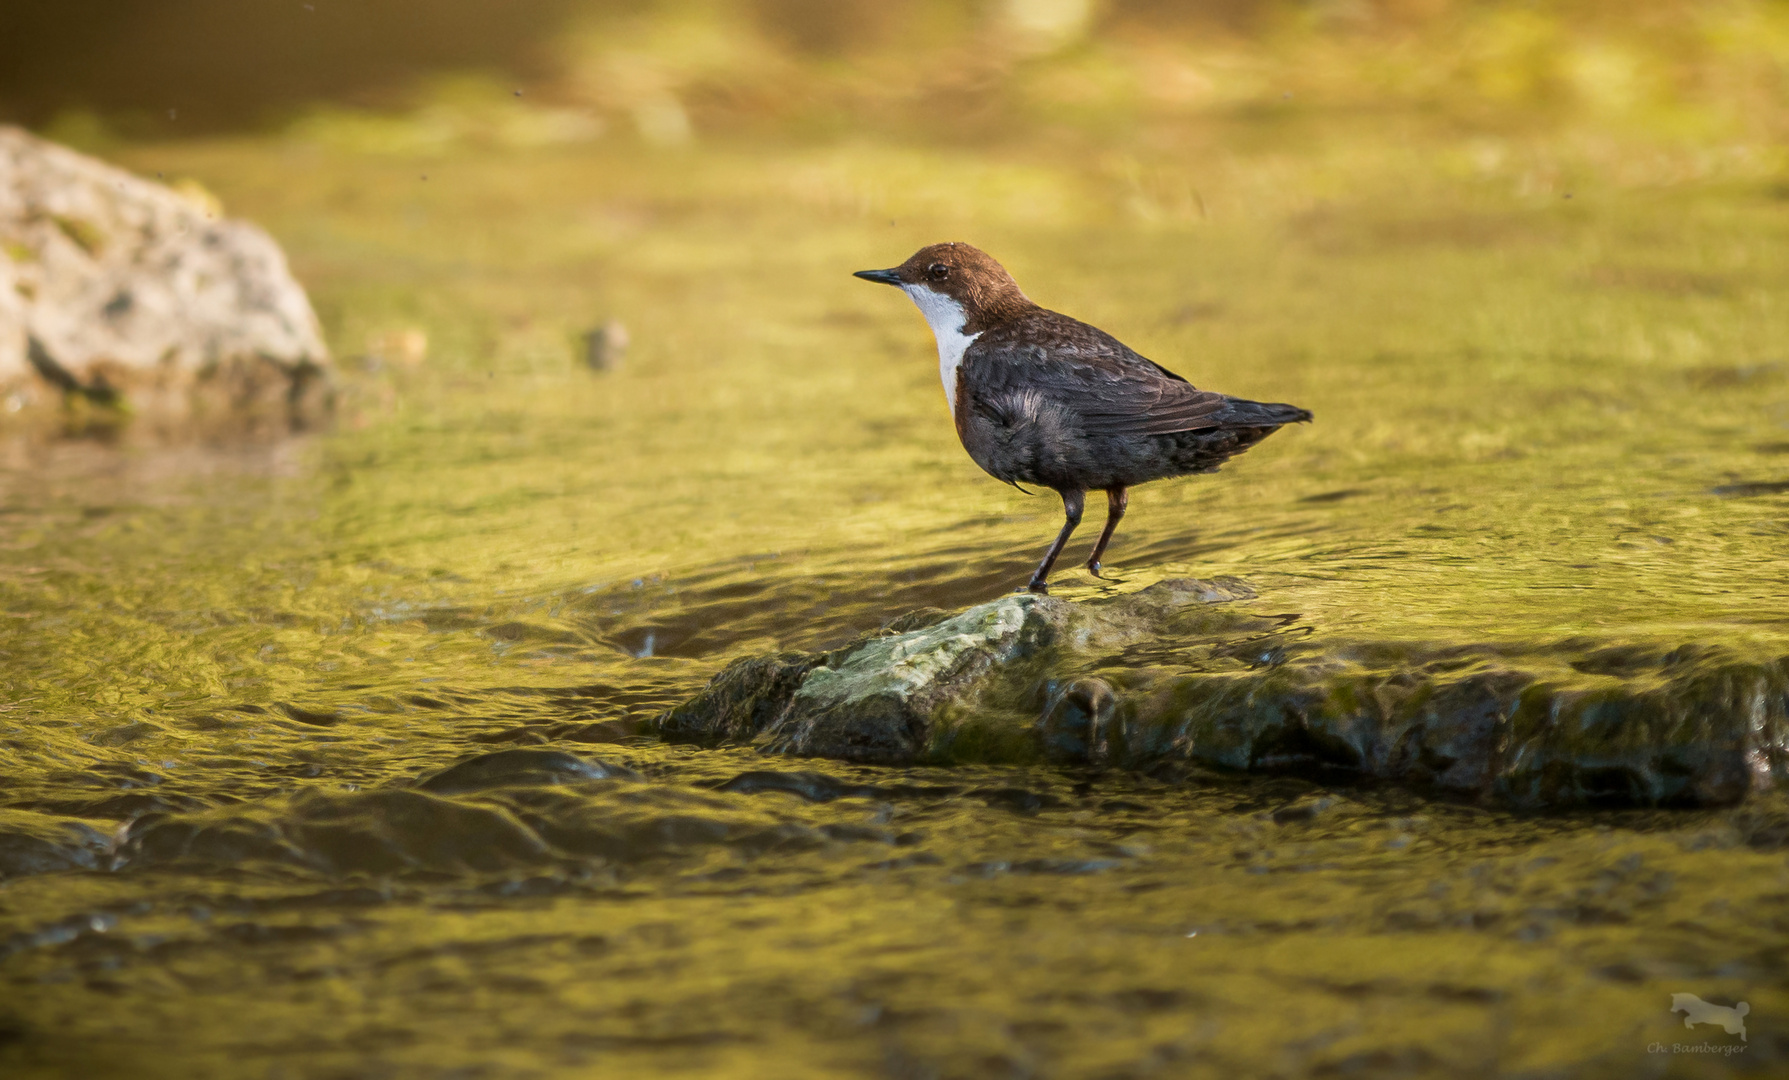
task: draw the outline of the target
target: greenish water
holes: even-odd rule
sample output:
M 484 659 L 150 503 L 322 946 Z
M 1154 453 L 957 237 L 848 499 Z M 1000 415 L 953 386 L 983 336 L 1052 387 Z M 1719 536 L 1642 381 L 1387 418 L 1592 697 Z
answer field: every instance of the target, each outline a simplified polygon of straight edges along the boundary
M 1789 655 L 1788 204 L 1766 183 L 1620 184 L 1568 159 L 1572 200 L 1515 172 L 1459 175 L 1449 148 L 1363 164 L 1337 137 L 1290 157 L 1173 147 L 1144 175 L 1120 161 L 865 147 L 648 156 L 618 147 L 391 159 L 278 141 L 131 148 L 120 159 L 142 172 L 193 175 L 279 236 L 317 301 L 345 370 L 338 428 L 273 444 L 7 441 L 0 482 L 0 1063 L 13 1075 L 354 1076 L 726 1074 L 761 1076 L 1683 1075 L 1785 1067 L 1784 809 L 1521 816 L 1283 779 L 1209 777 L 1183 785 L 1112 773 L 992 768 L 875 770 L 661 746 L 632 732 L 738 655 L 839 643 L 920 605 L 958 609 L 1023 584 L 1060 511 L 987 480 L 954 444 L 924 323 L 900 297 L 848 277 L 939 238 L 969 239 L 1002 258 L 1036 300 L 1099 324 L 1202 386 L 1313 408 L 1317 424 L 1280 433 L 1218 475 L 1140 488 L 1106 564 L 1127 591 L 1166 577 L 1237 575 L 1316 643 L 1516 644 L 1534 651 L 1707 643 L 1762 660 Z M 536 745 L 630 768 L 614 777 L 422 793 L 417 777 L 473 755 Z M 1649 1044 L 1738 1042 L 1667 1012 L 1673 992 L 1751 1005 L 1743 1054 L 1650 1053 Z M 621 370 L 596 375 L 573 363 L 574 334 L 615 315 L 636 342 Z M 421 366 L 361 363 L 369 335 L 416 326 L 432 343 Z M 1072 569 L 1058 594 L 1091 597 L 1097 584 Z

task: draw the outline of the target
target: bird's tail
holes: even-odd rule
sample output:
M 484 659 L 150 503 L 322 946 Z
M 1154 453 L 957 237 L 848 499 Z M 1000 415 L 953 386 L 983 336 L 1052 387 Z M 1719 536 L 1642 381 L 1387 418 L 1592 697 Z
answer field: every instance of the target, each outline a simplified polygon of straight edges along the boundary
M 1292 423 L 1310 422 L 1314 415 L 1308 410 L 1285 403 L 1265 403 L 1233 398 L 1225 406 L 1222 415 L 1225 425 L 1250 426 L 1278 426 Z

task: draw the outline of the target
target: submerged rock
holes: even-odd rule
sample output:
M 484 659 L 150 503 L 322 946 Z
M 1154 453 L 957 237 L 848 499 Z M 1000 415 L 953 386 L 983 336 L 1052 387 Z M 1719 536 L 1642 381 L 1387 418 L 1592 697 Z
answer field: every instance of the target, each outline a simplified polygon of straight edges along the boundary
M 193 198 L 11 127 L 0 126 L 0 392 L 12 412 L 34 400 L 53 401 L 66 395 L 179 418 L 202 412 L 234 417 L 253 412 L 284 420 L 310 420 L 326 409 L 329 361 L 312 308 L 273 240 L 252 224 L 225 219 L 203 196 Z
M 0 809 L 0 880 L 69 869 L 92 869 L 98 866 L 110 839 L 107 835 L 86 822 L 63 819 L 19 809 Z
M 1450 647 L 1316 640 L 1286 617 L 1256 614 L 1243 602 L 1255 594 L 1240 581 L 1166 581 L 1129 596 L 1077 603 L 1050 597 L 1010 596 L 951 615 L 933 611 L 832 652 L 747 658 L 725 668 L 700 695 L 658 717 L 652 726 L 666 740 L 755 745 L 764 751 L 881 764 L 1050 761 L 1159 771 L 1192 766 L 1239 772 L 1317 773 L 1338 779 L 1395 782 L 1432 793 L 1525 808 L 1595 805 L 1723 805 L 1777 784 L 1789 769 L 1789 658 L 1745 658 L 1712 649 L 1585 648 L 1580 642 L 1530 650 L 1491 645 Z
M 421 779 L 416 787 L 438 794 L 457 794 L 511 786 L 550 785 L 617 778 L 638 779 L 637 774 L 624 767 L 553 750 L 527 748 L 492 752 L 464 760 Z

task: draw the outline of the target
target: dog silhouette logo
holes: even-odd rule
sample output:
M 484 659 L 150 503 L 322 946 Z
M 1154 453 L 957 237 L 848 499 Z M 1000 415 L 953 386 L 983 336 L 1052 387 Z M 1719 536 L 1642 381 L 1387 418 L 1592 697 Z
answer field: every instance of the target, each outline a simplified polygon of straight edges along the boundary
M 1671 996 L 1673 1013 L 1681 1012 L 1685 1014 L 1684 1024 L 1686 1028 L 1701 1024 L 1715 1024 L 1723 1028 L 1727 1034 L 1739 1034 L 1744 1042 L 1748 1040 L 1743 1018 L 1750 1012 L 1749 1003 L 1742 1001 L 1731 1007 L 1722 1006 L 1709 1003 L 1692 994 L 1676 993 Z

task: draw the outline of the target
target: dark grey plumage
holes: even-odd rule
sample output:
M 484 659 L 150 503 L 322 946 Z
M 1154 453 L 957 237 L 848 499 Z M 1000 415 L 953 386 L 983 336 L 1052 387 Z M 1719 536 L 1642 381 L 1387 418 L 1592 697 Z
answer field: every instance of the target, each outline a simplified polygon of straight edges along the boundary
M 1284 424 L 1311 420 L 1310 412 L 1292 405 L 1260 403 L 1199 389 L 1100 330 L 1055 312 L 1037 308 L 987 329 L 965 351 L 958 371 L 957 428 L 967 452 L 983 469 L 1002 481 L 1037 484 L 1059 490 L 1097 490 L 1216 470 L 1225 460 L 1249 448 Z

